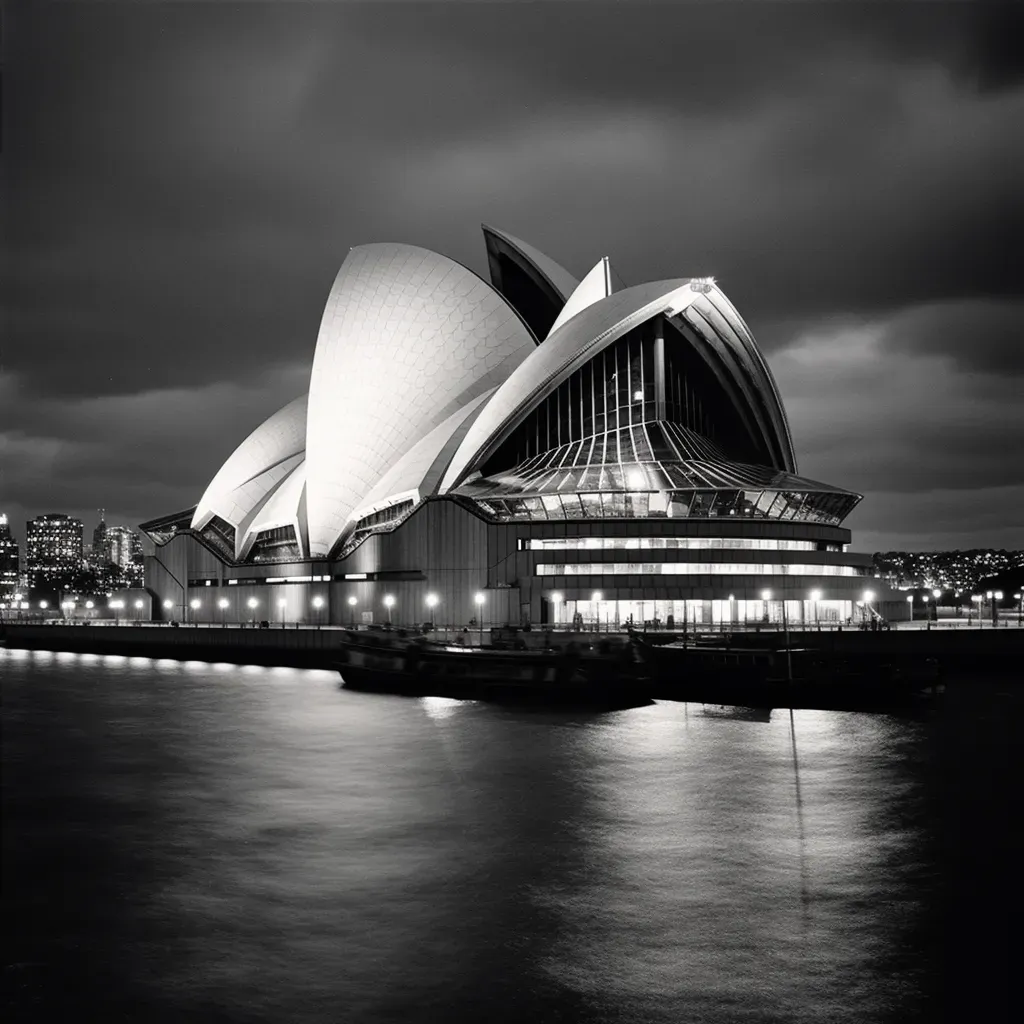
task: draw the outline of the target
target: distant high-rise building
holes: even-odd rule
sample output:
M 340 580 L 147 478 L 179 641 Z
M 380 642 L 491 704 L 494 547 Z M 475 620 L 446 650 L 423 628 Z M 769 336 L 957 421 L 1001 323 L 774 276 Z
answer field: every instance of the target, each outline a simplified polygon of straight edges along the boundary
M 107 560 L 119 570 L 123 583 L 132 586 L 140 586 L 143 580 L 143 557 L 141 537 L 134 531 L 124 526 L 105 526 L 107 549 L 109 553 Z
M 32 593 L 49 593 L 76 586 L 81 576 L 83 561 L 83 523 L 78 519 L 62 514 L 43 514 L 27 522 L 26 539 L 27 569 L 29 588 Z
M 99 521 L 93 532 L 92 551 L 92 560 L 94 564 L 101 565 L 111 561 L 108 548 L 107 529 L 105 522 L 105 509 L 100 508 L 99 513 Z
M 0 602 L 7 604 L 19 589 L 20 576 L 19 565 L 19 545 L 12 535 L 8 523 L 8 518 L 6 514 L 0 514 Z

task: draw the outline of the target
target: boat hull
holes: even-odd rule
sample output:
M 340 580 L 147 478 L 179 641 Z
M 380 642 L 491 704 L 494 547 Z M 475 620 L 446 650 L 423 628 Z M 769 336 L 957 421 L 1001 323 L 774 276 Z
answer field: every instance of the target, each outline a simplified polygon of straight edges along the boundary
M 338 671 L 347 689 L 420 697 L 431 696 L 526 705 L 597 708 L 612 710 L 651 705 L 652 701 L 633 672 L 621 672 L 615 662 L 595 659 L 590 663 L 558 653 L 483 651 L 479 649 L 452 650 L 413 644 L 401 645 L 348 643 L 341 648 Z

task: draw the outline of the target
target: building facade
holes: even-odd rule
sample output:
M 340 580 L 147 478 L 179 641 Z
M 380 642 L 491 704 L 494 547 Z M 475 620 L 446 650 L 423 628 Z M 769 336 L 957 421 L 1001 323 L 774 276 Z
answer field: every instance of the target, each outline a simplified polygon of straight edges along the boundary
M 125 526 L 105 526 L 106 561 L 117 569 L 117 573 L 122 586 L 137 587 L 143 585 L 144 575 L 144 559 L 141 538 L 137 532 Z
M 79 585 L 83 566 L 83 525 L 81 520 L 62 514 L 42 514 L 26 523 L 26 566 L 30 593 L 34 596 L 50 597 L 62 590 L 73 588 Z
M 20 591 L 20 557 L 18 541 L 13 537 L 9 526 L 7 515 L 0 513 L 0 605 L 9 606 L 15 594 Z
M 352 249 L 331 289 L 316 345 L 309 391 L 270 417 L 229 456 L 195 507 L 147 523 L 146 581 L 164 615 L 210 621 L 256 618 L 274 621 L 535 624 L 612 628 L 657 620 L 663 625 L 837 621 L 904 614 L 903 602 L 872 574 L 871 557 L 850 552 L 851 533 L 841 525 L 861 496 L 799 475 L 786 415 L 771 373 L 745 322 L 712 278 L 680 278 L 625 288 L 605 257 L 580 281 L 526 243 L 485 226 L 491 284 L 440 254 L 407 245 L 370 245 Z

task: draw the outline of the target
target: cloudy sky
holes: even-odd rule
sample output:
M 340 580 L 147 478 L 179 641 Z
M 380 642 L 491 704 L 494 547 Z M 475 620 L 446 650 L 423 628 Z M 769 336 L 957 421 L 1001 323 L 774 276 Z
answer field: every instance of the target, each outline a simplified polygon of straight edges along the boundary
M 4 327 L 0 357 L 0 504 L 22 538 L 25 516 L 53 510 L 129 523 L 193 505 L 225 456 L 267 415 L 305 389 L 323 303 L 348 247 L 371 241 L 404 241 L 440 250 L 486 275 L 481 220 L 528 240 L 580 276 L 605 254 L 627 282 L 711 273 L 742 312 L 767 353 L 789 413 L 801 472 L 866 494 L 850 521 L 859 550 L 1024 546 L 1024 305 L 1021 263 L 1024 222 L 1024 27 L 1019 4 L 667 3 L 532 2 L 528 3 L 41 3 L 7 7 L 4 106 Z

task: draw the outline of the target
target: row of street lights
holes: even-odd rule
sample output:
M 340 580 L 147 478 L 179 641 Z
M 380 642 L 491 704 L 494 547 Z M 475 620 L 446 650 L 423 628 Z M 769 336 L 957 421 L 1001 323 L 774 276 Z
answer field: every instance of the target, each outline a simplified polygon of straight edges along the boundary
M 383 597 L 383 604 L 387 611 L 387 619 L 389 626 L 392 622 L 392 610 L 396 603 L 395 596 L 388 594 Z M 425 603 L 432 613 L 441 601 L 436 593 L 427 593 Z M 228 599 L 222 598 L 217 601 L 217 606 L 220 611 L 220 623 L 224 625 L 224 613 L 230 604 Z M 355 625 L 355 610 L 359 600 L 354 596 L 349 596 L 346 601 L 350 608 L 352 625 Z M 249 597 L 245 603 L 253 615 L 253 622 L 260 602 L 256 597 Z M 312 599 L 311 604 L 318 614 L 325 604 L 325 599 L 318 595 Z M 279 598 L 276 603 L 280 613 L 282 624 L 288 603 L 285 598 Z M 479 612 L 486 601 L 486 595 L 478 591 L 473 597 Z M 203 602 L 195 597 L 189 601 L 188 607 L 195 613 L 201 610 Z M 175 603 L 169 599 L 163 602 L 164 609 L 170 611 L 175 607 Z M 483 628 L 482 618 L 478 617 L 482 638 Z

